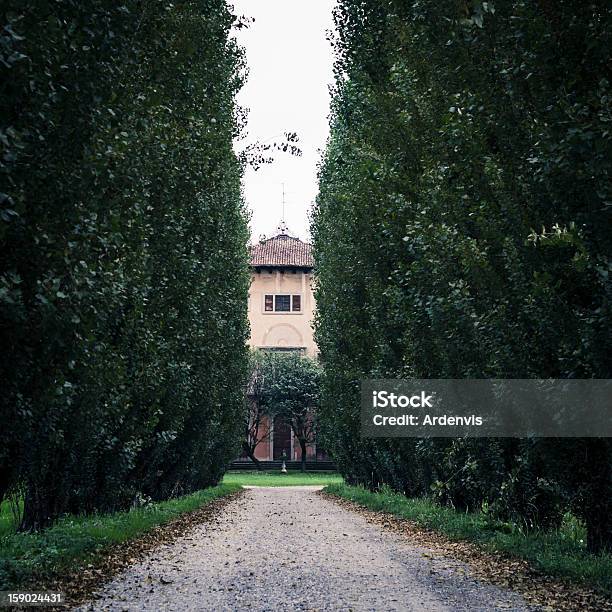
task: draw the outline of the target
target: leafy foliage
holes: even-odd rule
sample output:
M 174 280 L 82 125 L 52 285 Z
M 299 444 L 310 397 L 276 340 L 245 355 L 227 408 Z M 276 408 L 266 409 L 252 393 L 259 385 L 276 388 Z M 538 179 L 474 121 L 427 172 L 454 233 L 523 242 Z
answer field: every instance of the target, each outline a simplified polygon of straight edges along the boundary
M 336 12 L 336 77 L 330 138 L 320 173 L 320 193 L 312 221 L 318 282 L 316 338 L 325 368 L 321 414 L 324 441 L 348 482 L 378 487 L 382 482 L 407 495 L 434 495 L 441 503 L 472 510 L 488 505 L 502 518 L 513 518 L 528 527 L 556 525 L 570 506 L 586 520 L 590 550 L 612 546 L 612 445 L 609 440 L 360 440 L 358 384 L 362 378 L 609 378 L 612 343 L 610 332 L 610 215 L 612 198 L 609 64 L 612 10 L 607 2 L 597 1 L 588 4 L 474 0 L 453 2 L 340 0 Z
M 106 511 L 126 507 L 138 492 L 158 500 L 215 484 L 237 451 L 246 363 L 247 230 L 240 188 L 242 168 L 231 145 L 241 126 L 233 105 L 244 71 L 242 53 L 229 36 L 234 19 L 223 0 L 149 1 L 72 0 L 24 2 L 3 2 L 4 27 L 0 48 L 0 147 L 0 310 L 1 356 L 0 499 L 11 490 L 25 492 L 24 529 L 39 528 L 65 512 Z
M 243 427 L 242 450 L 253 462 L 258 470 L 263 469 L 256 455 L 256 449 L 259 444 L 268 443 L 272 434 L 269 417 L 273 416 L 270 409 L 266 404 L 267 396 L 267 354 L 257 349 L 252 349 L 249 353 L 249 378 L 245 395 L 245 409 L 243 415 Z
M 320 367 L 314 359 L 291 352 L 286 354 L 272 352 L 254 351 L 252 359 L 252 371 L 250 396 L 251 400 L 251 408 L 248 412 L 250 426 L 247 430 L 247 445 L 252 443 L 254 426 L 263 414 L 271 418 L 278 416 L 286 420 L 301 448 L 302 472 L 305 468 L 307 445 L 314 442 L 317 425 L 316 411 L 320 400 Z

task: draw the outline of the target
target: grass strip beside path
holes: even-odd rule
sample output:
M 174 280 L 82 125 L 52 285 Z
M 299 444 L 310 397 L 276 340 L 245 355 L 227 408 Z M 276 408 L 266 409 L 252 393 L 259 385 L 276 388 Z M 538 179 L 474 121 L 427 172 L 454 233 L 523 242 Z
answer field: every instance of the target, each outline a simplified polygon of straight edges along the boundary
M 284 474 L 279 471 L 243 471 L 238 470 L 225 473 L 223 484 L 238 484 L 242 486 L 260 486 L 267 487 L 290 486 L 306 486 L 340 484 L 344 481 L 337 472 L 313 471 L 306 472 L 292 471 Z
M 348 500 L 375 512 L 389 514 L 398 519 L 410 522 L 416 526 L 442 534 L 449 542 L 464 541 L 476 544 L 487 552 L 496 553 L 526 561 L 530 567 L 547 576 L 570 579 L 570 581 L 596 589 L 608 598 L 612 595 L 612 554 L 592 555 L 586 552 L 584 544 L 585 537 L 584 528 L 571 518 L 567 519 L 559 530 L 553 532 L 523 531 L 514 525 L 496 520 L 483 513 L 465 513 L 441 506 L 428 499 L 415 499 L 387 490 L 372 492 L 362 487 L 339 484 L 332 484 L 325 488 L 324 493 Z
M 71 589 L 71 582 L 77 591 L 82 590 L 88 582 L 93 588 L 111 574 L 114 568 L 121 568 L 133 560 L 139 553 L 152 548 L 160 542 L 183 533 L 194 524 L 206 519 L 215 502 L 240 491 L 240 485 L 223 484 L 188 495 L 126 511 L 103 515 L 69 516 L 63 518 L 50 528 L 37 533 L 11 533 L 0 536 L 0 591 L 24 587 L 42 589 L 43 585 L 54 590 Z

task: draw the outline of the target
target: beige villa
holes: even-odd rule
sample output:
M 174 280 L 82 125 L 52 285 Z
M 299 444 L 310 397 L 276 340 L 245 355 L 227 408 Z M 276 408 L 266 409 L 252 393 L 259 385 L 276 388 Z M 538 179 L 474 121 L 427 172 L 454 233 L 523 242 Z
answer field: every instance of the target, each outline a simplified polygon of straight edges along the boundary
M 251 281 L 248 310 L 251 329 L 250 346 L 271 351 L 297 351 L 312 357 L 316 356 L 317 350 L 314 342 L 311 324 L 315 307 L 312 286 L 313 259 L 310 245 L 289 234 L 285 225 L 281 223 L 275 236 L 261 240 L 250 247 Z
M 313 260 L 311 245 L 290 234 L 285 224 L 281 222 L 274 236 L 261 239 L 250 247 L 251 282 L 249 295 L 248 312 L 251 327 L 250 346 L 267 351 L 297 352 L 310 357 L 317 357 L 317 349 L 313 337 L 312 323 L 315 306 L 312 284 Z M 301 460 L 301 452 L 290 426 L 279 416 L 272 421 L 265 417 L 263 428 L 266 434 L 256 448 L 255 455 L 261 462 L 284 459 L 296 461 Z M 327 459 L 321 451 L 317 452 L 316 444 L 311 444 L 307 451 L 307 460 Z

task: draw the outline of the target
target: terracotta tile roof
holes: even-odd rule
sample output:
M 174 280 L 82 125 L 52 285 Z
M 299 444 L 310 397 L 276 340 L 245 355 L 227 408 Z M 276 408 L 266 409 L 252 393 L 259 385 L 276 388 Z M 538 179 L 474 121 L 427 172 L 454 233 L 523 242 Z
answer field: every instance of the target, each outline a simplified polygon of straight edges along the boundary
M 314 264 L 311 245 L 286 234 L 279 234 L 268 239 L 258 242 L 250 247 L 251 266 L 256 267 L 277 267 L 281 266 L 307 268 L 312 268 Z

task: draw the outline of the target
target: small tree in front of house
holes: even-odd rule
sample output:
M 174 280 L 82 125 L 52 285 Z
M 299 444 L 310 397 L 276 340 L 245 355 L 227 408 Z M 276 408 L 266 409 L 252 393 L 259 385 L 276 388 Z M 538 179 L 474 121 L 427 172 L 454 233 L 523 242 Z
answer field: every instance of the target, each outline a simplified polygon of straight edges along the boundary
M 278 353 L 255 350 L 251 354 L 251 372 L 246 395 L 242 449 L 255 465 L 257 469 L 261 470 L 261 463 L 254 454 L 257 445 L 269 439 L 271 434 L 270 424 L 277 415 L 286 420 L 300 446 L 302 457 L 302 471 L 306 471 L 306 447 L 315 441 L 316 417 L 316 410 L 319 404 L 319 391 L 321 372 L 318 364 L 315 360 L 296 353 Z
M 318 406 L 321 372 L 318 363 L 313 359 L 294 353 L 267 353 L 261 355 L 255 360 L 258 365 L 257 376 L 253 378 L 253 392 L 257 391 L 258 409 L 268 415 L 281 416 L 289 423 L 301 450 L 301 469 L 305 472 L 307 445 L 315 442 L 316 420 L 316 410 Z

